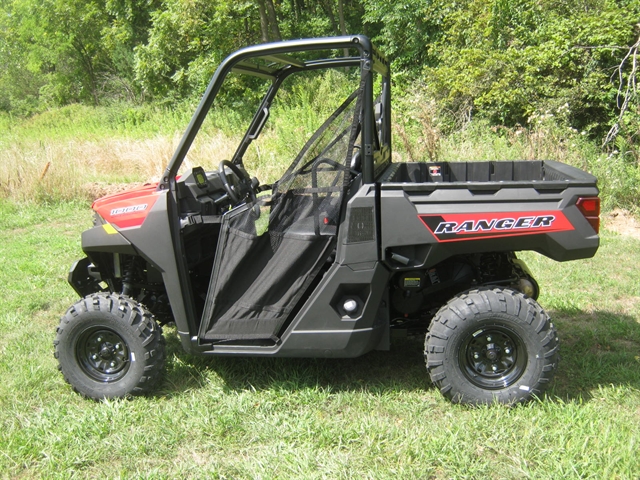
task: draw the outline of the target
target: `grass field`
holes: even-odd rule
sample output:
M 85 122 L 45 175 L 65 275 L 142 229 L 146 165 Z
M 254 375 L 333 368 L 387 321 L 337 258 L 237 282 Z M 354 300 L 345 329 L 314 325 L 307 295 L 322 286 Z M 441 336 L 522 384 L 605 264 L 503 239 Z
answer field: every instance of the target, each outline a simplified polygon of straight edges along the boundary
M 640 474 L 640 301 L 640 241 L 604 230 L 601 249 L 594 259 L 560 264 L 534 254 L 523 255 L 542 286 L 541 304 L 549 310 L 561 336 L 562 362 L 549 394 L 538 401 L 514 408 L 496 406 L 473 408 L 450 405 L 429 382 L 422 358 L 422 339 L 397 339 L 391 352 L 374 352 L 354 360 L 309 360 L 226 358 L 201 359 L 184 354 L 173 330 L 167 328 L 168 362 L 163 382 L 153 395 L 132 400 L 92 402 L 75 395 L 56 370 L 52 342 L 59 318 L 76 297 L 65 281 L 69 264 L 80 255 L 80 232 L 92 222 L 86 202 L 67 202 L 28 206 L 0 200 L 0 420 L 0 478 L 551 478 L 638 478 Z

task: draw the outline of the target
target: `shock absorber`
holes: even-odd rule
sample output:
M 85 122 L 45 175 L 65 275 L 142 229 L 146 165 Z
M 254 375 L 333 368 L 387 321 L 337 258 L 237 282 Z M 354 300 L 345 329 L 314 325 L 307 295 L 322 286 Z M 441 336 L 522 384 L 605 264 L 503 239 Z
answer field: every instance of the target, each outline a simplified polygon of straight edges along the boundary
M 489 282 L 494 281 L 498 278 L 499 268 L 498 261 L 495 254 L 485 254 L 481 256 L 480 261 L 481 283 Z
M 136 258 L 134 255 L 131 259 L 126 269 L 125 270 L 122 282 L 122 294 L 130 297 L 133 289 L 133 284 L 132 286 L 135 270 L 135 266 Z

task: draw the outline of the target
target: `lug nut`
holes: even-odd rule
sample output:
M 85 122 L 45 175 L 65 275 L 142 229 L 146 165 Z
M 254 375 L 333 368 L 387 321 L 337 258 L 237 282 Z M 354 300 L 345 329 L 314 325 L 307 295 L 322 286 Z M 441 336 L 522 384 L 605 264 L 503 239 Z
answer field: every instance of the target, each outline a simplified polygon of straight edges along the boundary
M 487 336 L 486 339 L 487 342 L 491 342 L 492 340 L 493 339 L 489 336 Z
M 95 354 L 94 354 L 91 356 L 92 360 L 97 360 L 98 358 L 99 357 Z
M 99 343 L 103 342 L 102 341 L 102 337 L 99 337 L 95 340 Z
M 111 368 L 113 368 L 117 365 L 116 364 L 115 362 L 111 362 L 110 365 Z
M 511 349 L 509 348 L 505 348 L 505 350 L 504 350 L 506 354 L 510 354 L 511 353 Z
M 497 365 L 492 365 L 492 369 L 494 372 L 497 371 L 498 368 Z
M 474 353 L 473 356 L 474 359 L 478 360 L 480 357 L 481 356 L 477 353 Z

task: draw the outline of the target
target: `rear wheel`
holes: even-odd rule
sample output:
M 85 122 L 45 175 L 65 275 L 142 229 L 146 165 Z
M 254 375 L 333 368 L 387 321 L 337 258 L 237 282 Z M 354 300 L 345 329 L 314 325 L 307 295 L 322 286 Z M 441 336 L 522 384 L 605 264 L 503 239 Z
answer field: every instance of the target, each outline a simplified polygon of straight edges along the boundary
M 509 404 L 523 402 L 541 394 L 547 387 L 552 378 L 558 362 L 558 341 L 556 331 L 548 316 L 536 301 L 516 291 L 496 288 L 474 290 L 456 297 L 447 303 L 435 316 L 425 341 L 425 356 L 430 377 L 446 397 L 457 403 L 484 404 L 495 402 Z
M 71 307 L 61 320 L 54 343 L 55 355 L 65 379 L 77 391 L 83 395 L 93 399 L 115 398 L 146 393 L 154 387 L 159 379 L 164 365 L 164 338 L 151 313 L 139 304 L 126 296 L 103 293 L 97 293 L 88 296 Z

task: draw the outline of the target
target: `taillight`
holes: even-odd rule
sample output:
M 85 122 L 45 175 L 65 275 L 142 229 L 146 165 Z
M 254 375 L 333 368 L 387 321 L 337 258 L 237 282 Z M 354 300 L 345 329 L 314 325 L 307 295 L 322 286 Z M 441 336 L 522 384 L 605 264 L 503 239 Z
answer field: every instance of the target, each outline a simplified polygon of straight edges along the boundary
M 585 217 L 590 224 L 592 226 L 596 233 L 599 233 L 600 219 L 599 217 L 600 213 L 600 199 L 597 197 L 580 197 L 576 203 L 576 205 L 580 211 Z

